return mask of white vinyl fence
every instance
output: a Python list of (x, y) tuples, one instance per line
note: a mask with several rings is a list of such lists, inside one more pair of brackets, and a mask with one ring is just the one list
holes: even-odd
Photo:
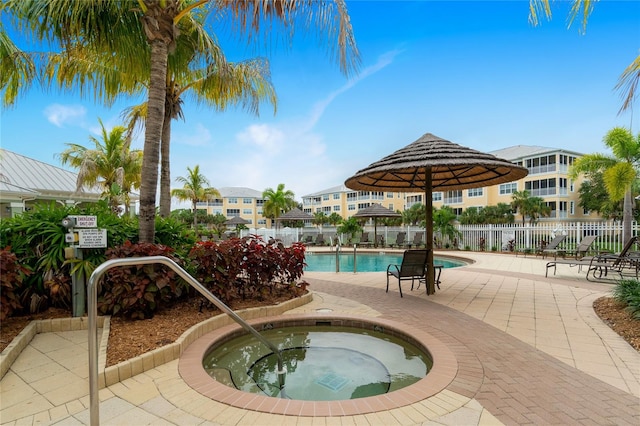
[[(451, 240), (434, 232), (434, 248), (455, 248), (462, 250), (508, 251), (513, 250), (520, 251), (533, 250), (543, 241), (549, 242), (556, 235), (567, 235), (563, 247), (570, 249), (578, 245), (585, 235), (599, 235), (598, 239), (594, 245), (594, 249), (609, 250), (615, 252), (620, 251), (624, 243), (622, 239), (622, 223), (617, 221), (600, 221), (596, 222), (560, 222), (556, 223), (542, 222), (531, 225), (527, 223), (474, 225), (455, 225), (460, 234)], [(326, 245), (332, 245), (337, 237), (342, 246), (358, 243), (361, 235), (356, 235), (349, 241), (349, 235), (337, 234), (335, 226), (309, 227), (295, 229), (289, 228), (250, 230), (254, 232), (243, 231), (242, 236), (251, 233), (258, 233), (267, 239), (271, 237), (280, 239), (287, 245), (297, 241), (301, 241), (310, 236), (315, 241), (317, 234), (323, 234)], [(412, 242), (415, 234), (421, 231), (424, 235), (424, 228), (412, 226), (386, 227), (378, 225), (376, 234), (382, 236), (386, 246), (396, 241), (396, 237), (399, 232), (406, 232), (405, 242)], [(373, 241), (374, 225), (366, 225), (363, 232), (369, 232), (370, 241)], [(635, 221), (632, 225), (632, 235), (640, 235), (639, 224)]]

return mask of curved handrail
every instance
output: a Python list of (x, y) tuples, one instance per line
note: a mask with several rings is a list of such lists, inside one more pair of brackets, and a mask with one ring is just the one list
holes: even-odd
[(90, 424), (94, 426), (99, 426), (98, 368), (98, 344), (97, 321), (97, 293), (96, 284), (106, 271), (117, 266), (131, 266), (156, 263), (163, 264), (169, 267), (217, 307), (254, 336), (277, 355), (279, 381), (282, 389), (284, 385), (283, 380), (284, 371), (281, 352), (275, 345), (266, 339), (225, 304), (215, 296), (197, 280), (190, 275), (181, 267), (171, 259), (163, 256), (149, 256), (147, 257), (121, 258), (108, 260), (97, 267), (90, 276), (87, 287), (88, 310), (89, 350), (89, 364)]

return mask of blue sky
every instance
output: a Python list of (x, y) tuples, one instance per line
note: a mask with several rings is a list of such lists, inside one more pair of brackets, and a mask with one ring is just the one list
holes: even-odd
[[(553, 19), (534, 28), (528, 21), (528, 1), (443, 1), (348, 1), (348, 6), (362, 63), (359, 74), (348, 80), (315, 37), (300, 29), (290, 48), (278, 46), (268, 49), (247, 48), (246, 43), (218, 35), (229, 60), (236, 61), (264, 55), (270, 60), (273, 83), (279, 97), (277, 115), (269, 104), (262, 104), (259, 118), (239, 109), (218, 113), (187, 101), (184, 107), (185, 121), (174, 122), (172, 140), (172, 177), (187, 176), (186, 167), (198, 165), (214, 187), (245, 186), (261, 191), (282, 183), (296, 194), (296, 198), (338, 185), (360, 169), (429, 133), (485, 153), (515, 145), (536, 145), (563, 148), (581, 153), (606, 152), (601, 138), (614, 126), (630, 127), (638, 134), (638, 110), (618, 115), (622, 95), (614, 89), (620, 74), (640, 52), (640, 1), (598, 1), (583, 35), (579, 21), (567, 28), (569, 2), (553, 2)], [(35, 87), (12, 108), (1, 112), (1, 147), (60, 167), (57, 156), (70, 142), (88, 145), (88, 138), (99, 130), (98, 117), (109, 127), (121, 123), (120, 114), (125, 107), (139, 103), (141, 99), (124, 99), (108, 109), (80, 96), (41, 91)], [(142, 148), (142, 137), (134, 146)]]

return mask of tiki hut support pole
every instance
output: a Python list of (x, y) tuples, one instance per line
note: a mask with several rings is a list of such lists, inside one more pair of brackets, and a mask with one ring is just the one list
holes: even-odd
[(425, 234), (425, 246), (427, 250), (427, 264), (426, 279), (427, 295), (435, 294), (435, 271), (433, 267), (434, 262), (433, 251), (433, 217), (432, 186), (432, 167), (425, 167), (425, 205), (426, 211)]

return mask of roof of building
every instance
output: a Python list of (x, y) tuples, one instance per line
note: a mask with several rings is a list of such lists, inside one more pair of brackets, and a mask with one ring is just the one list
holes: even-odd
[(303, 198), (318, 196), (325, 194), (331, 193), (352, 192), (353, 192), (353, 190), (348, 188), (343, 184), (336, 186), (326, 189), (314, 193), (308, 194), (303, 196)]
[(553, 153), (562, 152), (576, 156), (581, 156), (584, 154), (573, 151), (570, 151), (563, 149), (539, 146), (525, 145), (518, 145), (490, 152), (488, 153), (497, 157), (511, 161), (517, 160), (526, 157), (530, 157)]
[(83, 190), (77, 194), (75, 192), (76, 188), (77, 174), (60, 168), (4, 149), (0, 149), (0, 180), (2, 184), (0, 188), (4, 195), (12, 195), (23, 198), (28, 196), (40, 198), (70, 198), (95, 200), (101, 193), (98, 189)]
[(262, 199), (262, 192), (250, 188), (244, 187), (222, 187), (217, 189), (223, 198), (235, 197), (240, 198), (251, 198)]

